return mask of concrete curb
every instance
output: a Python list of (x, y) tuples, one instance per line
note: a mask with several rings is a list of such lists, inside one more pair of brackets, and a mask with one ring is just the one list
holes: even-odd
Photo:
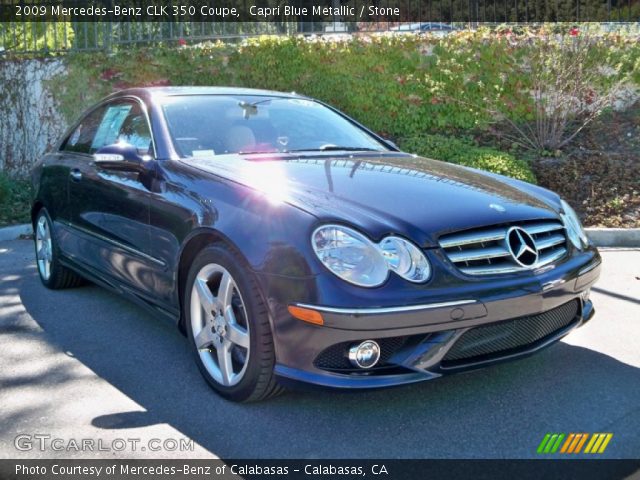
[(596, 246), (603, 247), (640, 247), (640, 228), (633, 228), (629, 229), (619, 228), (585, 228), (588, 237)]
[[(627, 229), (617, 228), (585, 228), (586, 232), (588, 236), (595, 245), (601, 247), (640, 247), (640, 228)], [(19, 238), (24, 235), (31, 235), (33, 232), (30, 224), (22, 224), (14, 226), (0, 228), (0, 241), (14, 240)]]
[(29, 224), (21, 224), (19, 225), (4, 227), (0, 227), (0, 241), (5, 241), (18, 239), (24, 235), (32, 235), (33, 233), (32, 226)]

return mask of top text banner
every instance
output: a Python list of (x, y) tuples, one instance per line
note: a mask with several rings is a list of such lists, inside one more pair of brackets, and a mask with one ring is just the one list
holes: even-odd
[(640, 10), (640, 0), (38, 0), (0, 0), (0, 22), (70, 21), (77, 22), (261, 22), (329, 22), (349, 24), (367, 23), (410, 24), (424, 27), (424, 22), (443, 22), (435, 25), (428, 24), (427, 30), (445, 28), (442, 23), (490, 22), (568, 22), (637, 21)]
[(212, 21), (241, 22), (307, 21), (378, 22), (382, 21), (399, 22), (418, 20), (421, 16), (421, 2), (412, 1), (385, 1), (383, 6), (377, 1), (314, 0), (310, 2), (297, 0), (284, 1), (278, 0), (251, 1), (241, 0), (97, 0), (90, 1), (67, 0), (1, 0), (0, 5), (0, 21), (48, 21), (64, 19), (71, 21), (111, 21), (115, 22), (132, 21)]

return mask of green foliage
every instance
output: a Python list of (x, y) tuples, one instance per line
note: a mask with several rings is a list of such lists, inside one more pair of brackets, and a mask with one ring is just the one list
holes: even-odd
[[(506, 119), (514, 125), (535, 124), (537, 108), (532, 92), (533, 82), (529, 67), (536, 42), (545, 41), (550, 53), (559, 52), (558, 47), (576, 37), (545, 25), (534, 31), (520, 26), (515, 34), (510, 27), (495, 31), (481, 28), (476, 31), (463, 31), (440, 38), (428, 35), (355, 36), (345, 40), (316, 39), (298, 36), (266, 36), (250, 38), (238, 43), (207, 42), (191, 46), (159, 45), (105, 53), (75, 53), (67, 56), (68, 72), (52, 81), (50, 87), (60, 104), (65, 117), (69, 122), (98, 99), (116, 90), (133, 86), (172, 85), (229, 85), (297, 92), (317, 98), (335, 106), (382, 135), (391, 138), (420, 138), (434, 134), (467, 135), (473, 132), (493, 129)], [(592, 73), (594, 94), (622, 80), (640, 84), (640, 43), (632, 36), (604, 34), (597, 37), (590, 46), (583, 67)], [(464, 151), (458, 162), (528, 179), (533, 179), (525, 163), (517, 161), (507, 154), (475, 150), (471, 161), (469, 148), (460, 144)], [(450, 154), (442, 159), (454, 162)]]
[[(570, 143), (585, 126), (611, 106), (631, 105), (636, 99), (631, 62), (640, 56), (640, 52), (633, 36), (622, 36), (604, 34), (590, 25), (583, 28), (572, 27), (568, 33), (544, 27), (534, 33), (526, 30), (519, 35), (505, 34), (507, 48), (496, 56), (499, 60), (499, 73), (492, 81), (496, 80), (494, 87), (484, 91), (481, 98), (452, 96), (452, 100), (470, 105), (492, 115), (499, 127), (492, 132), (524, 148), (539, 152), (543, 150), (558, 150)], [(493, 67), (491, 59), (481, 57), (480, 65)]]
[(45, 53), (48, 51), (58, 51), (70, 48), (74, 41), (75, 33), (71, 22), (60, 21), (58, 22), (0, 22), (0, 47), (3, 47), (6, 52), (38, 52)]
[(7, 177), (1, 171), (0, 173), (0, 204), (3, 204), (9, 196), (10, 194), (10, 183)]
[(0, 171), (0, 226), (22, 223), (28, 223), (30, 220), (31, 184), (28, 180), (11, 178), (4, 173)]
[(438, 135), (421, 135), (402, 139), (398, 145), (405, 151), (431, 158), (469, 167), (480, 169), (530, 182), (535, 183), (535, 178), (527, 162), (517, 159), (510, 154), (486, 147), (477, 146), (466, 140)]
[[(161, 46), (124, 50), (112, 54), (98, 53), (79, 53), (69, 56), (69, 79), (85, 86), (79, 90), (73, 85), (60, 95), (65, 103), (77, 110), (85, 107), (96, 97), (127, 86), (172, 84), (177, 85), (233, 85), (289, 91), (294, 90), (333, 104), (379, 132), (397, 137), (436, 131), (466, 130), (487, 127), (496, 117), (480, 107), (488, 103), (502, 106), (500, 113), (518, 120), (531, 119), (534, 110), (527, 67), (534, 38), (544, 38), (551, 54), (568, 36), (556, 38), (554, 34), (524, 30), (520, 35), (496, 33), (485, 29), (472, 32), (464, 31), (441, 38), (414, 35), (353, 37), (347, 40), (328, 40), (291, 36), (266, 36), (250, 38), (239, 44), (205, 43), (187, 47)], [(609, 34), (592, 43), (586, 68), (607, 70), (596, 79), (602, 84), (610, 84), (624, 77), (640, 79), (640, 44), (630, 37)]]

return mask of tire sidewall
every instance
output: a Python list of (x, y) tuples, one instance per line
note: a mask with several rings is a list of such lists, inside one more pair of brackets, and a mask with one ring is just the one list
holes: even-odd
[[(206, 380), (219, 394), (228, 399), (238, 401), (243, 401), (249, 399), (256, 389), (264, 366), (263, 359), (265, 354), (263, 338), (271, 335), (268, 319), (258, 317), (267, 314), (261, 303), (258, 292), (250, 273), (227, 248), (220, 246), (211, 246), (199, 253), (190, 268), (183, 296), (183, 312), (186, 330), (199, 369)], [(191, 299), (194, 281), (199, 271), (205, 266), (214, 262), (225, 268), (231, 275), (241, 296), (247, 314), (250, 334), (250, 348), (248, 364), (243, 377), (238, 384), (231, 386), (225, 386), (218, 383), (210, 374), (202, 362), (197, 348), (195, 344), (191, 321)], [(270, 368), (273, 369), (274, 359), (270, 363)]]

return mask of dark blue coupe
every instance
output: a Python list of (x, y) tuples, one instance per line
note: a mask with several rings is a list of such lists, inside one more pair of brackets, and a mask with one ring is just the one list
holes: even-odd
[(203, 376), (220, 395), (236, 401), (256, 401), (278, 393), (287, 382), (306, 382), (330, 387), (363, 388), (404, 384), (524, 356), (553, 343), (591, 318), (594, 312), (588, 291), (599, 275), (601, 261), (570, 206), (552, 192), (521, 181), (402, 153), (391, 143), (331, 107), (300, 95), (247, 89), (186, 87), (132, 89), (113, 94), (86, 112), (34, 169), (33, 220), (38, 271), (44, 286), (55, 289), (78, 285), (87, 279), (126, 296), (177, 324), (186, 333)]

